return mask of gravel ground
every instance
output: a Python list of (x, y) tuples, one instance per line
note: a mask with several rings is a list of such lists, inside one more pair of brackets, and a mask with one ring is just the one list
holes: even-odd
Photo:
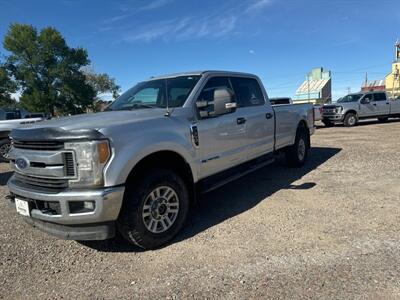
[(204, 196), (187, 227), (173, 243), (157, 251), (140, 252), (118, 239), (102, 242), (81, 243), (56, 239), (31, 228), (7, 205), (5, 197), (7, 193), (6, 182), (10, 175), (7, 164), (0, 165), (0, 187), (1, 191), (0, 212), (0, 298), (10, 299), (23, 298), (162, 298), (166, 299), (199, 298), (259, 298), (390, 299), (400, 299), (400, 210), (399, 206), (400, 194), (400, 122), (378, 124), (371, 122), (352, 128), (339, 127), (318, 129), (312, 139), (313, 149), (307, 166), (301, 169), (287, 169), (281, 161)]

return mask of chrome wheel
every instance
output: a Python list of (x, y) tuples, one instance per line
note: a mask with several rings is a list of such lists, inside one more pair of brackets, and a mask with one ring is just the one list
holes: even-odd
[(348, 120), (348, 122), (350, 126), (354, 126), (356, 122), (356, 120), (355, 116), (350, 116)]
[(304, 159), (306, 152), (306, 145), (304, 139), (301, 138), (298, 143), (298, 157), (299, 161), (302, 161)]
[(161, 233), (167, 230), (172, 227), (177, 218), (179, 211), (179, 198), (176, 192), (171, 187), (165, 186), (160, 186), (151, 191), (144, 201), (142, 212), (142, 218), (145, 225), (148, 230), (153, 233)]
[(11, 147), (11, 143), (7, 143), (0, 146), (0, 154), (3, 158), (8, 160), (9, 158), (9, 154)]

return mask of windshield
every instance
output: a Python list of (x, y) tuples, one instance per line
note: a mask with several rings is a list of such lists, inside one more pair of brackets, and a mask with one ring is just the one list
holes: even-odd
[(167, 107), (166, 95), (168, 95), (168, 107), (182, 107), (189, 95), (200, 78), (200, 76), (180, 76), (178, 77), (146, 81), (139, 83), (124, 93), (111, 104), (107, 110), (127, 110), (145, 108), (152, 108), (156, 107), (163, 108)]
[(341, 98), (337, 100), (338, 103), (351, 102), (357, 102), (362, 96), (362, 94), (351, 94), (353, 95), (348, 95)]

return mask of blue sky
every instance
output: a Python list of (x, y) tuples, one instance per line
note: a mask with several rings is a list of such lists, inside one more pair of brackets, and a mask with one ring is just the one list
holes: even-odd
[[(390, 70), (390, 65), (394, 57), (393, 44), (400, 35), (400, 0), (227, 0), (223, 1), (211, 0), (100, 0), (96, 1), (90, 0), (0, 0), (0, 40), (2, 40), (11, 22), (32, 24), (39, 29), (46, 26), (53, 26), (63, 34), (70, 46), (79, 46), (87, 49), (95, 71), (108, 73), (114, 78), (124, 91), (137, 82), (154, 75), (190, 70), (221, 69), (251, 72), (261, 77), (270, 96), (292, 96), (310, 68), (322, 66), (332, 71), (334, 98), (345, 94), (348, 86), (353, 91), (358, 91), (367, 71), (370, 79), (382, 79)], [(4, 49), (0, 47), (0, 53), (5, 54)]]

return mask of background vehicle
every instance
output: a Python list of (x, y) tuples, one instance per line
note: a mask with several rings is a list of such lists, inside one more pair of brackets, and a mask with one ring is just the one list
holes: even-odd
[(390, 100), (387, 96), (385, 92), (371, 92), (363, 93), (358, 93), (350, 94), (338, 100), (336, 104), (330, 105), (326, 105), (323, 107), (322, 122), (327, 126), (332, 126), (336, 123), (342, 123), (347, 127), (353, 126), (357, 124), (358, 120), (365, 119), (377, 118), (380, 122), (384, 122), (393, 117), (400, 117), (400, 100)]
[[(27, 126), (36, 122), (43, 120), (43, 114), (37, 114), (31, 115), (27, 114), (20, 114), (22, 113), (18, 110), (0, 110), (0, 162), (9, 162), (9, 153), (11, 146), (11, 142), (9, 138), (9, 135), (12, 129), (18, 128), (20, 127)], [(22, 119), (22, 115), (26, 116)]]
[[(274, 105), (278, 105), (293, 104), (293, 102), (291, 98), (289, 97), (278, 97), (274, 98), (269, 98), (270, 104), (274, 106)], [(315, 104), (314, 107), (314, 121), (320, 121), (322, 118), (322, 105), (318, 104)]]
[(270, 104), (273, 105), (278, 105), (289, 104), (293, 104), (293, 102), (291, 98), (289, 97), (278, 97), (274, 98), (269, 98)]
[(79, 240), (104, 239), (114, 236), (116, 228), (129, 242), (146, 249), (155, 248), (171, 240), (183, 226), (198, 193), (210, 191), (272, 162), (277, 151), (284, 152), (290, 165), (300, 167), (305, 163), (310, 145), (310, 136), (314, 131), (313, 108), (308, 104), (271, 107), (266, 93), (258, 77), (250, 74), (219, 71), (204, 71), (162, 76), (140, 83), (123, 94), (105, 112), (53, 120), (39, 124), (29, 129), (16, 129), (12, 131), (13, 147), (11, 151), (11, 166), (15, 171), (8, 184), (16, 209), (33, 226), (60, 237)]
[(319, 104), (315, 104), (314, 107), (314, 117), (315, 121), (321, 121), (322, 119), (323, 106)]

